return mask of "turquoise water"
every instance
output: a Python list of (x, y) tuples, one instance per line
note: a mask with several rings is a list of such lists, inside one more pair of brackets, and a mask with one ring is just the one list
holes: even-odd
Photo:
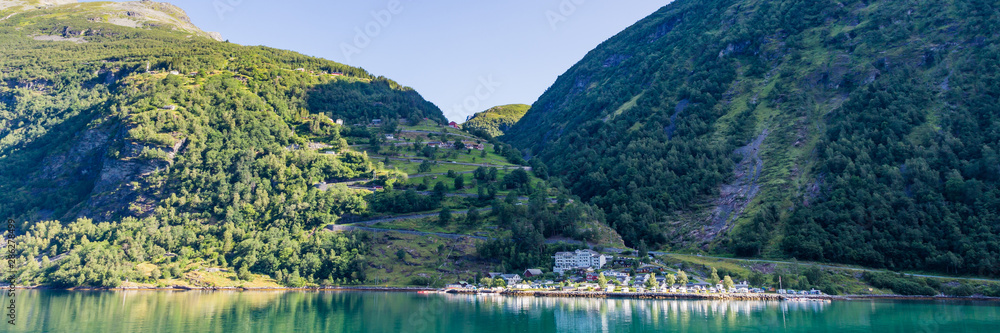
[(1000, 331), (1000, 303), (849, 301), (827, 303), (809, 302), (780, 302), (550, 298), (366, 292), (179, 292), (149, 291), (106, 292), (19, 291), (16, 297), (17, 324), (0, 326), (2, 332), (839, 332), (970, 332), (983, 333)]

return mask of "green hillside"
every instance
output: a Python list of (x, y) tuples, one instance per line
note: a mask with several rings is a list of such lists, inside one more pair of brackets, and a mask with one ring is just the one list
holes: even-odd
[(520, 104), (512, 104), (510, 105), (496, 106), (485, 111), (474, 114), (468, 121), (462, 124), (462, 129), (466, 130), (473, 133), (478, 133), (496, 137), (502, 136), (507, 130), (521, 119), (531, 106)]
[(581, 198), (604, 209), (608, 222), (630, 246), (645, 243), (663, 248), (859, 264), (901, 270), (912, 269), (994, 276), (1000, 274), (1000, 114), (997, 101), (1000, 92), (999, 8), (991, 1), (719, 0), (677, 0), (605, 42), (565, 73), (502, 138), (529, 156), (548, 165), (548, 171)]
[(442, 112), (411, 89), (357, 68), (288, 51), (231, 44), (192, 25), (180, 8), (157, 2), (81, 3), (66, 1), (0, 1), (0, 131), (0, 215), (14, 220), (14, 276), (19, 286), (84, 287), (260, 287), (338, 285), (402, 285), (435, 286), (473, 278), (479, 272), (549, 266), (553, 252), (564, 248), (546, 243), (547, 238), (622, 247), (622, 241), (593, 206), (570, 200), (564, 188), (551, 186), (508, 145), (447, 128)]
[(195, 270), (216, 267), (249, 284), (262, 274), (283, 285), (365, 282), (367, 234), (314, 232), (348, 214), (368, 214), (368, 193), (339, 186), (323, 192), (313, 184), (333, 179), (397, 177), (361, 152), (351, 150), (348, 142), (372, 136), (364, 125), (376, 118), (446, 121), (440, 110), (411, 89), (357, 68), (288, 51), (223, 43), (190, 24), (180, 8), (157, 2), (101, 3), (62, 1), (4, 1), (0, 9), (0, 110), (0, 216), (16, 220), (18, 285), (115, 286), (124, 281), (173, 281)]

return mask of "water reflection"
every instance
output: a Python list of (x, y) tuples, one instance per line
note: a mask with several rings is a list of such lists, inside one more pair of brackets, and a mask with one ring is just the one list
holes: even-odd
[(833, 332), (856, 331), (919, 332), (945, 332), (992, 331), (1000, 322), (1000, 305), (993, 303), (984, 304), (931, 302), (784, 302), (696, 300), (661, 300), (519, 297), (398, 293), (328, 292), (91, 292), (23, 291), (18, 294), (18, 326), (4, 326), (5, 331), (22, 332), (423, 332), (770, 332)]
[(447, 302), (459, 305), (469, 305), (484, 311), (515, 314), (531, 321), (545, 322), (545, 316), (550, 316), (556, 330), (561, 331), (609, 332), (621, 327), (638, 326), (681, 328), (690, 329), (695, 322), (699, 326), (711, 325), (721, 329), (727, 327), (741, 327), (755, 329), (764, 326), (771, 328), (787, 325), (789, 315), (796, 321), (805, 313), (820, 315), (833, 303), (811, 301), (803, 302), (697, 300), (662, 300), (579, 298), (518, 297), (463, 295), (449, 295), (444, 298)]

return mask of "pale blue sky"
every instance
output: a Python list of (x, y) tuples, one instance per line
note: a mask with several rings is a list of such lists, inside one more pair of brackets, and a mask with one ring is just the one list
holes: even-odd
[[(496, 105), (516, 103), (531, 104), (564, 72), (600, 43), (665, 5), (672, 0), (515, 0), (497, 1), (453, 0), (325, 0), (264, 1), (260, 0), (160, 0), (172, 3), (184, 9), (196, 25), (207, 31), (216, 31), (232, 42), (247, 45), (262, 45), (291, 50), (364, 68), (376, 75), (383, 75), (415, 89), (442, 109), (449, 119), (461, 122), (469, 115)], [(372, 38), (367, 43), (365, 38), (356, 40), (357, 28)], [(382, 12), (381, 20), (373, 17), (371, 12)]]

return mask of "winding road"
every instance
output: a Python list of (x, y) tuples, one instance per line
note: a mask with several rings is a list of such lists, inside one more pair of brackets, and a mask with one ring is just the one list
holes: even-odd
[[(472, 163), (449, 161), (436, 161), (442, 164), (447, 164), (462, 165), (471, 166), (492, 167), (496, 167), (499, 169), (522, 169), (526, 171), (532, 171), (531, 167), (525, 166), (506, 166), (484, 163)], [(436, 162), (432, 160), (413, 158), (386, 157), (390, 160), (401, 161), (415, 163), (421, 163), (425, 161), (429, 161)]]
[[(418, 219), (439, 216), (439, 211), (434, 213), (416, 214), (387, 217), (352, 223), (353, 226), (362, 225), (366, 225), (368, 226), (383, 222), (387, 222), (403, 220)], [(468, 209), (463, 210), (453, 210), (452, 215), (463, 215), (468, 213)], [(485, 207), (476, 211), (482, 212), (490, 212), (493, 207)]]
[(470, 135), (446, 132), (429, 131), (421, 130), (400, 130), (401, 133), (412, 133), (429, 134), (444, 135), (448, 135), (462, 137), (477, 140), (482, 140), (482, 139)]

